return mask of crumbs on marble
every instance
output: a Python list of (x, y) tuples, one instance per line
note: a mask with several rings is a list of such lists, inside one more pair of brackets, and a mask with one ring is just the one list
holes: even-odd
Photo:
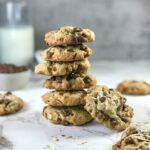
[(77, 145), (81, 145), (89, 143), (86, 141), (84, 141), (79, 144)]

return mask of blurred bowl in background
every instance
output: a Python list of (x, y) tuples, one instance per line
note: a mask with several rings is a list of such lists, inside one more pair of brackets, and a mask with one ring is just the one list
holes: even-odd
[(0, 73), (0, 90), (3, 91), (11, 91), (20, 89), (26, 86), (30, 79), (31, 75), (31, 71), (29, 68), (28, 70), (17, 73)]
[(35, 54), (35, 58), (38, 64), (39, 63), (44, 63), (44, 61), (42, 57), (42, 51), (44, 50), (37, 50)]

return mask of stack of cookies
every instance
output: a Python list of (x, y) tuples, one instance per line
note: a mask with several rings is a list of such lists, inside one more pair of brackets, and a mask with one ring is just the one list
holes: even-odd
[(87, 46), (81, 43), (87, 42), (91, 42), (95, 40), (94, 32), (90, 30), (77, 27), (62, 27), (55, 31), (52, 31), (45, 34), (45, 41), (50, 47), (43, 52), (43, 57), (46, 62), (42, 64), (38, 64), (35, 68), (35, 73), (40, 74), (44, 74), (50, 77), (44, 82), (44, 87), (49, 89), (53, 89), (44, 94), (42, 97), (43, 101), (48, 105), (43, 109), (43, 116), (49, 120), (54, 123), (67, 125), (68, 124), (77, 125), (81, 125), (86, 123), (92, 120), (92, 116), (82, 107), (85, 105), (85, 96), (87, 95), (85, 89), (92, 87), (96, 85), (96, 79), (87, 73), (90, 68), (90, 64), (88, 60), (88, 56), (92, 55), (92, 49)]

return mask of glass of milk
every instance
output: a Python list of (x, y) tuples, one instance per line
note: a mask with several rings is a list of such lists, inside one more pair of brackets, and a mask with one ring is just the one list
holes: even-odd
[(28, 65), (32, 62), (34, 54), (34, 29), (32, 25), (31, 9), (30, 8), (31, 4), (29, 4), (33, 1), (29, 0), (0, 0), (0, 63), (6, 63), (18, 65)]

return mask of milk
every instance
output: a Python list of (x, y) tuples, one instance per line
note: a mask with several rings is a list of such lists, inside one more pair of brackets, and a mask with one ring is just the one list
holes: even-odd
[(0, 27), (0, 63), (10, 63), (18, 65), (27, 65), (31, 63), (33, 58), (34, 52), (34, 31), (32, 26), (23, 26), (19, 27), (14, 27), (16, 28), (10, 27)]

